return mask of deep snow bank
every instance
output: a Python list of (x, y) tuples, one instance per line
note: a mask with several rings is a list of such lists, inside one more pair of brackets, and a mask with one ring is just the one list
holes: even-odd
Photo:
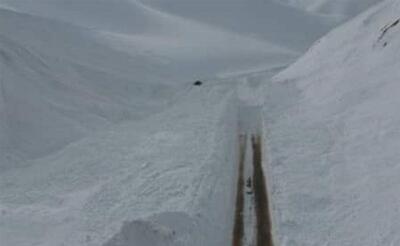
[(28, 167), (9, 170), (0, 174), (0, 239), (3, 244), (12, 246), (37, 245), (87, 245), (98, 246), (103, 244), (108, 246), (123, 245), (213, 245), (217, 246), (229, 242), (232, 224), (231, 219), (234, 204), (231, 190), (234, 186), (236, 167), (237, 127), (235, 94), (230, 85), (219, 86), (188, 87), (187, 95), (169, 109), (140, 122), (128, 122), (69, 145), (58, 153), (38, 160)]
[(400, 118), (397, 107), (400, 103), (399, 71), (400, 59), (400, 27), (399, 22), (400, 2), (389, 0), (369, 10), (349, 23), (332, 32), (323, 38), (303, 57), (288, 69), (275, 77), (271, 83), (266, 83), (266, 97), (265, 114), (271, 177), (273, 185), (271, 190), (274, 202), (276, 231), (282, 245), (372, 245), (400, 245), (399, 231), (400, 227), (399, 199), (398, 192), (400, 188), (398, 178), (400, 171), (400, 156), (398, 150), (400, 146)]

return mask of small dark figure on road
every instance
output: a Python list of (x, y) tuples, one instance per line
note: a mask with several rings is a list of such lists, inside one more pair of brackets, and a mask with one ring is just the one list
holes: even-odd
[(251, 188), (252, 184), (251, 178), (249, 176), (246, 182), (246, 186), (247, 188)]
[(199, 81), (195, 81), (193, 85), (196, 86), (200, 86), (204, 83), (203, 82), (198, 80)]
[(251, 194), (253, 193), (252, 188), (252, 181), (250, 177), (248, 177), (248, 179), (246, 181), (246, 186), (247, 188), (246, 192), (247, 194)]

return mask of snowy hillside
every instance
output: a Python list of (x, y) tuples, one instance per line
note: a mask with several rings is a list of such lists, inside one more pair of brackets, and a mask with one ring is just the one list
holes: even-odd
[[(126, 119), (141, 117), (163, 105), (174, 93), (170, 87), (161, 82), (162, 70), (153, 68), (157, 64), (144, 56), (137, 55), (136, 59), (119, 53), (104, 45), (75, 27), (61, 23), (50, 22), (46, 20), (5, 10), (0, 10), (0, 48), (1, 80), (4, 133), (8, 136), (6, 141), (2, 140), (3, 144), (21, 157), (30, 158), (46, 154), (57, 149), (97, 128)], [(151, 102), (148, 97), (155, 97)], [(139, 112), (135, 107), (142, 108)], [(131, 94), (139, 91), (136, 95)]]
[(320, 14), (330, 16), (337, 19), (346, 19), (350, 18), (366, 9), (366, 8), (371, 6), (377, 3), (382, 2), (382, 0), (335, 0), (336, 1), (328, 0), (275, 0), (278, 2), (285, 3), (292, 6), (303, 9), (306, 9), (307, 11)]
[[(114, 1), (104, 0), (85, 0), (72, 3), (68, 1), (58, 0), (24, 1), (0, 0), (5, 4), (21, 11), (60, 20), (87, 27), (125, 34), (134, 34), (150, 32), (154, 34), (172, 32), (168, 29), (180, 30), (180, 26), (191, 26), (182, 24), (194, 20), (222, 30), (252, 37), (259, 38), (291, 48), (304, 50), (312, 42), (334, 26), (337, 22), (319, 17), (303, 11), (288, 7), (270, 0), (266, 1), (260, 0), (247, 1), (235, 0), (228, 1), (222, 0), (207, 0), (203, 1), (187, 0), (170, 0), (166, 1), (150, 0), (118, 0)], [(196, 27), (185, 33), (190, 34), (195, 31), (203, 37), (211, 38), (215, 35), (208, 35)], [(300, 28), (305, 26), (308, 28)]]
[[(101, 30), (95, 30), (68, 24), (56, 20), (43, 18), (0, 8), (0, 38), (2, 54), (0, 58), (1, 68), (3, 112), (1, 116), (4, 120), (1, 135), (8, 136), (0, 140), (8, 160), (2, 160), (2, 166), (11, 165), (13, 158), (24, 160), (46, 155), (96, 130), (124, 120), (140, 119), (160, 110), (185, 88), (186, 84), (195, 79), (215, 77), (217, 74), (239, 69), (247, 69), (256, 65), (266, 67), (286, 64), (294, 59), (297, 53), (273, 44), (185, 20), (149, 9), (139, 4), (130, 4), (131, 8), (124, 8), (142, 21), (137, 25), (128, 25), (140, 34), (125, 34), (109, 31), (108, 27), (99, 23)], [(85, 15), (91, 5), (78, 5), (81, 12), (70, 10), (74, 14), (87, 17), (94, 22), (99, 18), (105, 21), (100, 10), (89, 16)], [(91, 25), (75, 16), (66, 15), (63, 6), (47, 4), (41, 1), (46, 6), (55, 6), (71, 20), (76, 20), (76, 24)], [(108, 22), (112, 27), (119, 26), (119, 18)], [(15, 4), (30, 3), (18, 0)], [(139, 25), (145, 29), (139, 32)], [(45, 13), (58, 13), (56, 10)], [(103, 11), (111, 6), (105, 5)], [(31, 4), (39, 8), (40, 4)], [(112, 6), (119, 7), (116, 2)], [(95, 4), (99, 9), (103, 6)], [(206, 37), (214, 37), (210, 41)], [(122, 15), (120, 21), (125, 21)]]
[[(398, 232), (400, 227), (399, 198), (399, 177), (400, 118), (398, 112), (400, 93), (399, 80), (400, 52), (400, 27), (399, 22), (400, 2), (393, 0), (389, 0), (369, 10), (349, 23), (332, 32), (321, 40), (303, 57), (288, 69), (274, 78), (274, 84), (267, 86), (267, 91), (279, 88), (281, 94), (279, 98), (290, 97), (291, 101), (282, 106), (282, 100), (277, 100), (271, 91), (265, 109), (266, 117), (272, 120), (268, 123), (268, 140), (270, 144), (271, 172), (270, 176), (274, 185), (273, 193), (277, 230), (281, 245), (400, 245), (400, 238)], [(271, 110), (271, 105), (278, 105), (279, 111)]]
[(234, 0), (227, 1), (223, 0), (204, 0), (200, 1), (194, 0), (142, 0), (158, 9), (181, 16), (239, 33), (252, 37), (255, 37), (279, 44), (297, 51), (302, 51), (329, 29), (333, 27), (337, 22), (280, 4), (273, 1), (255, 0), (250, 1)]

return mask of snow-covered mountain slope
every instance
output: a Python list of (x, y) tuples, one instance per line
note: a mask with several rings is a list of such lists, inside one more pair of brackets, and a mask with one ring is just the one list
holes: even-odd
[[(79, 25), (118, 33), (129, 34), (148, 32), (158, 33), (175, 25), (182, 26), (182, 22), (186, 22), (191, 19), (215, 27), (246, 36), (263, 39), (267, 41), (287, 47), (293, 50), (305, 50), (309, 44), (325, 33), (338, 22), (318, 16), (269, 0), (255, 0), (251, 1), (233, 0), (228, 2), (224, 0), (207, 0), (203, 1), (187, 0), (170, 0), (166, 1), (150, 0), (119, 0), (115, 1), (101, 0), (83, 0), (79, 2), (60, 0), (23, 1), (1, 0), (0, 2), (21, 11), (64, 21)], [(172, 15), (185, 17), (178, 23), (169, 17)], [(190, 28), (196, 31), (204, 37), (213, 38), (197, 28)]]
[(400, 102), (400, 58), (400, 2), (396, 0), (389, 0), (374, 7), (355, 19), (324, 37), (303, 57), (296, 63), (273, 79), (273, 83), (266, 83), (266, 99), (265, 116), (269, 119), (267, 122), (270, 165), (270, 178), (273, 184), (271, 191), (274, 201), (276, 233), (281, 245), (332, 245), (343, 246), (366, 245), (370, 246), (385, 245), (400, 245), (400, 238), (398, 232), (400, 228), (399, 193), (400, 155), (400, 118), (398, 109)]
[(337, 22), (314, 15), (270, 0), (254, 0), (250, 1), (234, 0), (227, 1), (223, 0), (205, 0), (201, 1), (193, 0), (141, 0), (157, 9), (195, 20), (242, 34), (253, 37), (259, 38), (288, 47), (295, 50), (302, 51), (308, 47), (314, 41), (335, 25)]
[(88, 0), (76, 1), (54, 0), (28, 1), (1, 0), (0, 2), (5, 6), (8, 6), (16, 10), (37, 15), (56, 19), (91, 28), (103, 29), (126, 33), (137, 33), (163, 27), (163, 22), (158, 22), (158, 18), (150, 11), (134, 0)]
[(2, 130), (7, 137), (0, 140), (9, 151), (24, 158), (31, 158), (43, 155), (60, 148), (66, 144), (81, 137), (94, 130), (125, 119), (142, 118), (165, 104), (174, 93), (173, 86), (163, 83), (163, 69), (156, 69), (157, 63), (144, 56), (129, 56), (109, 48), (90, 36), (90, 32), (62, 23), (50, 22), (46, 20), (5, 10), (0, 10), (0, 46), (1, 94), (3, 126)]
[(164, 108), (178, 93), (186, 88), (186, 83), (199, 78), (211, 78), (224, 71), (247, 68), (259, 64), (267, 67), (285, 64), (294, 59), (296, 53), (265, 41), (249, 38), (151, 10), (140, 6), (133, 5), (136, 12), (141, 12), (153, 25), (149, 25), (140, 33), (123, 34), (109, 31), (106, 26), (99, 30), (93, 30), (86, 27), (72, 25), (55, 20), (30, 15), (0, 8), (1, 79), (2, 91), (2, 135), (8, 136), (0, 139), (2, 147), (2, 166), (11, 165), (13, 155), (23, 160), (46, 155), (94, 131), (124, 120), (141, 119)]

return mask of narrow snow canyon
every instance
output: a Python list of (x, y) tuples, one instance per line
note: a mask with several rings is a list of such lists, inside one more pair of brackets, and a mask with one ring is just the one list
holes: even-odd
[(400, 116), (398, 109), (400, 102), (400, 2), (395, 0), (55, 0), (0, 0), (0, 246), (352, 246), (400, 246), (400, 181)]

